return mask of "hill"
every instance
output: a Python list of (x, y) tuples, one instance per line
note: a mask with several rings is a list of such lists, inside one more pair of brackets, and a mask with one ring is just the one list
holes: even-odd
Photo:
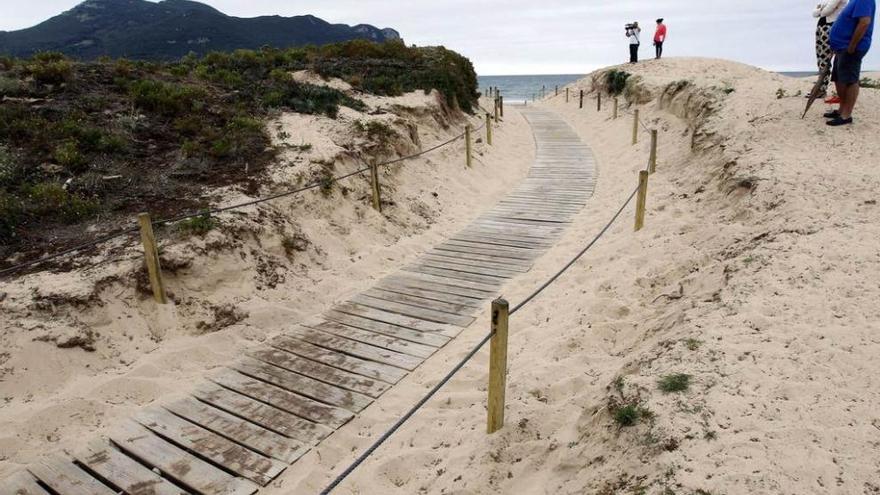
[(166, 0), (156, 3), (143, 0), (87, 0), (74, 8), (31, 28), (10, 32), (0, 32), (0, 53), (20, 57), (27, 57), (42, 51), (56, 51), (77, 59), (91, 60), (102, 56), (121, 57), (143, 60), (168, 60), (177, 59), (193, 52), (200, 55), (213, 51), (231, 51), (237, 49), (256, 49), (266, 45), (281, 48), (310, 45), (317, 45), (361, 39), (379, 42), (400, 39), (399, 33), (392, 29), (381, 29), (368, 25), (349, 26), (342, 24), (332, 24), (310, 15), (292, 17), (268, 16), (253, 18), (232, 17), (204, 4), (187, 0)]

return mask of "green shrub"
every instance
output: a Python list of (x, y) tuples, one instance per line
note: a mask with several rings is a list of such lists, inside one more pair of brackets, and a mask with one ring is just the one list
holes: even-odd
[(9, 78), (0, 76), (0, 99), (4, 96), (17, 96), (22, 92), (23, 88), (21, 81), (17, 79)]
[(71, 140), (72, 141), (67, 141), (56, 147), (52, 155), (55, 162), (68, 169), (77, 170), (85, 164), (85, 159), (79, 149), (76, 142)]
[(31, 60), (26, 66), (26, 73), (33, 77), (38, 84), (49, 85), (58, 85), (70, 81), (73, 77), (73, 64), (61, 54), (53, 52), (42, 52), (33, 56)]
[(614, 421), (621, 427), (627, 427), (634, 426), (638, 421), (641, 415), (639, 407), (635, 405), (630, 404), (618, 408), (613, 414)]
[(686, 391), (689, 388), (691, 379), (691, 375), (685, 374), (674, 374), (663, 376), (658, 382), (658, 388), (665, 393), (670, 393)]
[(23, 213), (21, 202), (18, 198), (4, 191), (0, 190), (0, 243), (6, 244), (10, 244), (15, 237), (16, 229), (22, 221)]
[(199, 109), (207, 95), (203, 89), (185, 85), (145, 79), (133, 82), (129, 86), (129, 93), (135, 104), (143, 110), (157, 113), (168, 116), (176, 116)]
[(16, 65), (16, 60), (8, 56), (0, 55), (0, 69), (7, 71), (13, 69)]
[(192, 235), (203, 236), (217, 227), (217, 221), (207, 212), (199, 216), (189, 219), (181, 221), (178, 225), (179, 230)]
[(606, 78), (605, 85), (608, 92), (609, 93), (616, 96), (622, 94), (626, 87), (626, 83), (630, 76), (632, 75), (627, 72), (615, 69), (606, 73)]
[(29, 215), (50, 218), (62, 221), (66, 223), (75, 223), (91, 216), (99, 210), (96, 202), (68, 193), (61, 184), (53, 182), (43, 182), (26, 187), (25, 192), (27, 199), (26, 210)]

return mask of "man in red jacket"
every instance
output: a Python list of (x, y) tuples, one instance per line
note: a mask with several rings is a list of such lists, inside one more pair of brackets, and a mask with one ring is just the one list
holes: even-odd
[(667, 28), (663, 22), (665, 20), (661, 18), (657, 20), (657, 27), (654, 38), (654, 44), (656, 51), (656, 59), (660, 59), (662, 55), (663, 47), (667, 34)]

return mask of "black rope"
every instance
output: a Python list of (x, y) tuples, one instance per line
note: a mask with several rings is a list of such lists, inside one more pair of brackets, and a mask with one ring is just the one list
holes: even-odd
[(491, 339), (494, 334), (490, 334), (483, 338), (477, 346), (473, 348), (463, 360), (454, 368), (417, 403), (387, 431), (378, 439), (331, 483), (325, 489), (321, 491), (321, 495), (325, 495), (329, 494), (396, 432), (404, 424), (420, 409), (474, 357)]
[[(190, 219), (222, 213), (227, 211), (236, 210), (308, 191), (322, 186), (322, 182), (316, 182), (300, 188), (276, 194), (271, 196), (250, 201), (226, 207), (206, 210), (152, 222), (156, 226), (167, 225)], [(48, 256), (13, 266), (0, 271), (0, 277), (17, 272), (23, 269), (39, 265), (79, 251), (95, 247), (100, 244), (138, 232), (138, 227), (117, 232)], [(451, 144), (464, 137), (466, 133), (462, 133), (446, 141), (428, 149), (414, 154), (377, 164), (377, 167), (385, 167), (416, 158)], [(365, 167), (351, 173), (338, 177), (333, 178), (329, 183), (335, 183), (363, 173), (369, 171), (371, 167)], [(485, 123), (473, 130), (475, 132), (484, 128)]]

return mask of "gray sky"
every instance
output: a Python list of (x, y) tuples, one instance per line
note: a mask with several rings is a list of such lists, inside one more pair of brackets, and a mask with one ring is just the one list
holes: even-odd
[[(399, 30), (407, 42), (422, 45), (442, 44), (469, 57), (482, 75), (510, 74), (585, 73), (596, 68), (627, 60), (627, 42), (623, 34), (623, 23), (638, 20), (644, 28), (642, 54), (648, 56), (655, 18), (664, 16), (670, 32), (666, 50), (667, 56), (700, 56), (728, 58), (775, 70), (810, 70), (815, 66), (813, 37), (816, 23), (811, 14), (815, 0), (485, 0), (321, 0), (202, 0), (228, 14), (239, 16), (312, 14), (331, 22), (352, 24), (367, 23)], [(0, 0), (0, 30), (14, 30), (31, 26), (78, 4), (79, 0), (41, 0), (22, 3), (11, 0)], [(880, 68), (880, 34), (878, 30), (878, 43), (866, 60), (866, 68)]]

